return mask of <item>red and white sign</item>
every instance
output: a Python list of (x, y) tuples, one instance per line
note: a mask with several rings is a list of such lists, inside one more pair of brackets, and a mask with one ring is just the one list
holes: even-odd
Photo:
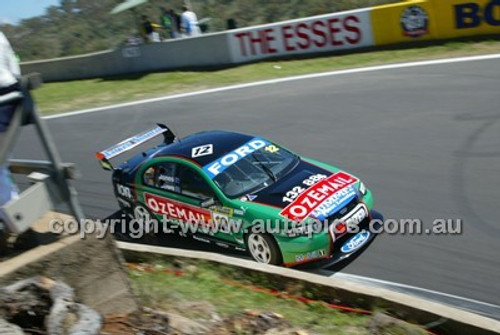
[(244, 29), (239, 29), (228, 34), (229, 44), (233, 62), (237, 63), (246, 61), (262, 59), (267, 57), (292, 55), (297, 54), (339, 50), (369, 46), (374, 45), (371, 23), (370, 9), (364, 9), (319, 16)]
[(193, 206), (155, 195), (148, 193), (144, 193), (145, 202), (151, 211), (157, 214), (165, 215), (170, 219), (176, 219), (186, 223), (208, 226), (212, 224), (211, 212), (205, 209)]
[(318, 182), (311, 186), (280, 212), (281, 215), (293, 221), (301, 221), (308, 217), (311, 213), (327, 199), (343, 189), (353, 184), (358, 181), (358, 179), (344, 172), (338, 172)]

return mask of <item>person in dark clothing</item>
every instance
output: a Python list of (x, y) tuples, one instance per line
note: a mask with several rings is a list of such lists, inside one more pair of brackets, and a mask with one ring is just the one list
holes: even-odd
[(175, 27), (175, 33), (176, 37), (179, 37), (179, 35), (181, 24), (180, 15), (176, 13), (173, 9), (169, 9), (171, 10), (169, 12), (173, 23), (172, 26)]
[(167, 34), (170, 38), (176, 38), (178, 37), (179, 27), (179, 17), (172, 8), (167, 10), (168, 9), (163, 8), (162, 10), (161, 23)]
[(227, 21), (227, 30), (237, 29), (237, 24), (235, 20), (236, 19), (230, 18)]
[(148, 42), (160, 42), (160, 40), (159, 35), (157, 31), (155, 31), (155, 24), (150, 21), (146, 15), (142, 15), (142, 26), (143, 32), (147, 37)]

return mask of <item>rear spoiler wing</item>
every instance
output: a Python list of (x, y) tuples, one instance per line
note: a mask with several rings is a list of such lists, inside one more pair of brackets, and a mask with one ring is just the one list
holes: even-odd
[(96, 156), (100, 163), (102, 168), (106, 170), (114, 170), (114, 168), (110, 161), (110, 159), (114, 158), (156, 137), (163, 134), (164, 138), (164, 143), (167, 144), (173, 143), (176, 139), (176, 137), (172, 131), (164, 124), (157, 124), (157, 126), (153, 128), (147, 130), (124, 140), (119, 143), (99, 152), (96, 153)]

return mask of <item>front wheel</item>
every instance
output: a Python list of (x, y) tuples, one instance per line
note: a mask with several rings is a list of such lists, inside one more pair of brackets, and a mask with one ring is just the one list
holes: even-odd
[(262, 263), (269, 264), (278, 265), (282, 264), (282, 258), (280, 250), (276, 242), (272, 236), (265, 234), (260, 234), (252, 233), (247, 236), (246, 244), (247, 242), (247, 247), (251, 255), (257, 262)]

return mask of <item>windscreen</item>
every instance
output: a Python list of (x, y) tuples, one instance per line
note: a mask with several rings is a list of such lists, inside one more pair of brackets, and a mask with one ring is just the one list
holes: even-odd
[(269, 145), (259, 149), (241, 159), (217, 175), (214, 179), (214, 181), (224, 194), (230, 198), (235, 198), (247, 194), (254, 193), (272, 184), (284, 176), (294, 168), (298, 162), (298, 157), (294, 154), (282, 148), (275, 145)]

